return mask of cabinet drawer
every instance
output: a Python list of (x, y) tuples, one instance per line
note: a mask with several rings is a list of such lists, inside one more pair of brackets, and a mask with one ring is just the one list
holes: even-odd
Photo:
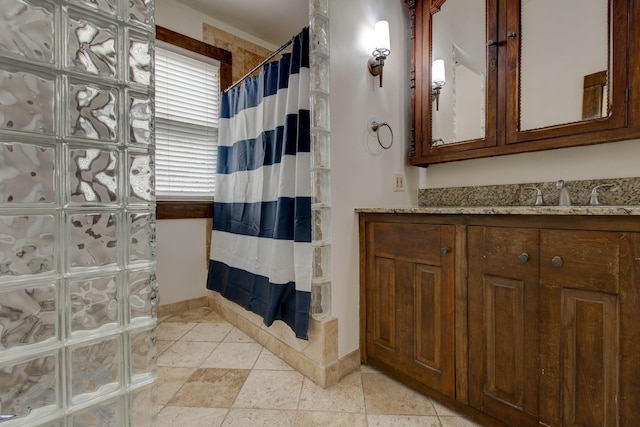
[(373, 246), (375, 255), (380, 256), (398, 259), (419, 260), (424, 263), (435, 265), (439, 265), (441, 257), (441, 249), (446, 246), (448, 250), (453, 247), (453, 239), (449, 242), (442, 242), (442, 230), (443, 226), (427, 224), (403, 223), (373, 223)]
[(543, 285), (598, 291), (615, 294), (619, 293), (620, 247), (620, 241), (621, 233), (609, 232), (566, 230), (541, 230), (541, 258), (540, 263), (541, 281)]

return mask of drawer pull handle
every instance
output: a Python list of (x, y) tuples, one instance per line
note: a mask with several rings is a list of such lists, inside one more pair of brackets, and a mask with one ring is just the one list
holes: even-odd
[(441, 250), (440, 250), (443, 255), (447, 254), (450, 250), (448, 247), (442, 247)]
[(563, 261), (561, 257), (557, 256), (554, 256), (551, 261), (552, 265), (556, 267), (560, 267), (563, 265)]
[(518, 260), (519, 262), (524, 264), (525, 263), (529, 260), (529, 255), (527, 253), (523, 253), (518, 256)]

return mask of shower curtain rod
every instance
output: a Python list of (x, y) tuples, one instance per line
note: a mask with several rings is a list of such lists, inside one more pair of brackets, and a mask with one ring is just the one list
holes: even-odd
[(224, 91), (225, 93), (232, 89), (243, 81), (257, 70), (263, 65), (269, 61), (287, 47), (292, 44), (293, 38), (288, 41), (262, 61), (256, 66), (252, 69), (246, 74), (226, 89)]

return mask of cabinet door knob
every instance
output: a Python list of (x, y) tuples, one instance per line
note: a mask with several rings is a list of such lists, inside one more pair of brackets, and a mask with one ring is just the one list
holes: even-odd
[(563, 265), (563, 261), (561, 257), (559, 256), (554, 256), (551, 261), (552, 265), (556, 267), (559, 267)]
[(518, 260), (519, 262), (524, 264), (525, 263), (529, 260), (529, 255), (527, 253), (523, 253), (518, 256)]
[(450, 250), (448, 247), (442, 247), (441, 250), (440, 250), (443, 255), (447, 254)]
[(486, 45), (488, 46), (492, 46), (497, 45), (497, 42), (494, 40), (490, 39), (488, 40)]
[(513, 38), (516, 37), (516, 33), (513, 31), (508, 31), (507, 33), (507, 37), (509, 38)]

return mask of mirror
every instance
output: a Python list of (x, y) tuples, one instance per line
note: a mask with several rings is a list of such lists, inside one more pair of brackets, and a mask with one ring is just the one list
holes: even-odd
[[(486, 6), (485, 1), (447, 0), (436, 13), (432, 14), (432, 32), (431, 61), (444, 60), (444, 85), (432, 83), (432, 112), (431, 116), (432, 136), (431, 146), (443, 145), (482, 138), (485, 134), (485, 126), (486, 38)], [(432, 67), (432, 81), (443, 81), (438, 75), (438, 67)]]
[(608, 102), (607, 71), (609, 67), (609, 12), (607, 0), (521, 0), (520, 73), (520, 130), (527, 130), (609, 116)]

